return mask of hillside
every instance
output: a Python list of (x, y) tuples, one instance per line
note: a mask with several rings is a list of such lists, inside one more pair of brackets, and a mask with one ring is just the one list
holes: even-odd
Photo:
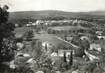
[(29, 11), (15, 12), (11, 12), (10, 14), (9, 21), (15, 22), (19, 22), (24, 20), (22, 19), (26, 19), (26, 22), (28, 18), (28, 20), (32, 19), (30, 20), (40, 19), (44, 19), (50, 17), (63, 17), (68, 19), (71, 18), (84, 18), (82, 19), (86, 18), (90, 18), (94, 19), (92, 18), (99, 19), (103, 19), (104, 18), (105, 20), (105, 11), (100, 11), (86, 12), (68, 12), (53, 10), (47, 10), (43, 11)]

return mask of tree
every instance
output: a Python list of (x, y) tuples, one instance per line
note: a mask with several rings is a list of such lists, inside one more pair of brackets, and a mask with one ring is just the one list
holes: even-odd
[(88, 50), (90, 46), (90, 44), (88, 40), (84, 39), (85, 40), (81, 40), (80, 42), (80, 46), (83, 50), (84, 49)]
[(8, 22), (8, 20), (9, 12), (7, 11), (9, 7), (6, 5), (2, 8), (0, 6), (0, 72), (2, 72), (3, 73), (6, 69), (7, 71), (8, 66), (7, 66), (3, 64), (2, 63), (2, 62), (6, 62), (7, 60), (7, 62), (12, 60), (14, 57), (14, 51), (16, 48), (15, 41), (15, 37), (13, 32), (15, 27), (15, 25), (11, 23)]
[(64, 62), (68, 62), (66, 60), (66, 52), (64, 52), (64, 57), (63, 55), (64, 59)]
[(73, 64), (73, 51), (70, 52), (69, 61), (69, 63), (70, 69)]
[(31, 41), (33, 36), (34, 36), (33, 30), (30, 30), (26, 32), (25, 35), (27, 41)]
[(0, 6), (0, 64), (5, 61), (9, 61), (13, 58), (14, 52), (13, 50), (16, 48), (15, 45), (14, 41), (15, 42), (14, 38), (15, 39), (13, 31), (15, 27), (14, 24), (10, 23), (8, 23), (8, 18), (9, 12), (7, 11), (9, 7), (6, 5), (2, 8)]
[(64, 52), (64, 57), (63, 55), (64, 62), (63, 62), (61, 67), (65, 70), (69, 69), (68, 68), (66, 55), (66, 52)]

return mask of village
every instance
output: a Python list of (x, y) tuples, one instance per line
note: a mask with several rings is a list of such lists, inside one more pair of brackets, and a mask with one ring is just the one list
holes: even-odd
[(47, 21), (42, 20), (38, 20), (35, 22), (30, 22), (21, 27), (19, 27), (19, 24), (15, 24), (16, 28), (14, 32), (16, 37), (17, 43), (17, 48), (15, 60), (11, 61), (10, 67), (17, 70), (17, 68), (21, 68), (20, 69), (27, 67), (29, 69), (27, 73), (94, 73), (104, 73), (105, 70), (104, 61), (105, 63), (104, 59), (105, 53), (104, 55), (105, 49), (105, 45), (104, 47), (105, 41), (104, 29), (97, 29), (97, 27), (94, 23), (86, 21), (80, 20), (74, 19), (76, 20), (51, 20)]

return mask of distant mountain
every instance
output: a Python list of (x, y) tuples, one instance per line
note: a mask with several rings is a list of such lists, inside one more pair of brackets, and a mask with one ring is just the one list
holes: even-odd
[(105, 18), (105, 11), (99, 11), (85, 12), (68, 12), (53, 10), (46, 10), (44, 11), (27, 11), (15, 12), (11, 12), (10, 14), (9, 21), (16, 22), (22, 21), (22, 19), (43, 19), (49, 17), (59, 17), (72, 18)]
[(53, 10), (46, 10), (44, 11), (29, 11), (15, 12), (11, 12), (10, 14), (10, 18), (31, 18), (29, 17), (34, 18), (47, 17), (52, 16), (52, 17), (56, 16), (60, 16), (69, 17), (68, 15), (77, 15), (74, 13), (70, 12), (66, 12)]
[(105, 11), (90, 11), (92, 12), (88, 12), (88, 14), (95, 15), (99, 15), (103, 16), (104, 15), (105, 17)]

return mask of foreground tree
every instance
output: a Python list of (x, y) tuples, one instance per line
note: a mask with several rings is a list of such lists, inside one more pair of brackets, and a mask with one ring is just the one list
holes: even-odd
[(0, 65), (2, 62), (9, 61), (13, 58), (14, 52), (13, 50), (15, 49), (15, 44), (14, 41), (15, 43), (14, 39), (15, 39), (13, 31), (15, 27), (14, 24), (10, 23), (8, 23), (8, 18), (9, 12), (7, 11), (9, 7), (6, 5), (2, 8), (0, 6)]

